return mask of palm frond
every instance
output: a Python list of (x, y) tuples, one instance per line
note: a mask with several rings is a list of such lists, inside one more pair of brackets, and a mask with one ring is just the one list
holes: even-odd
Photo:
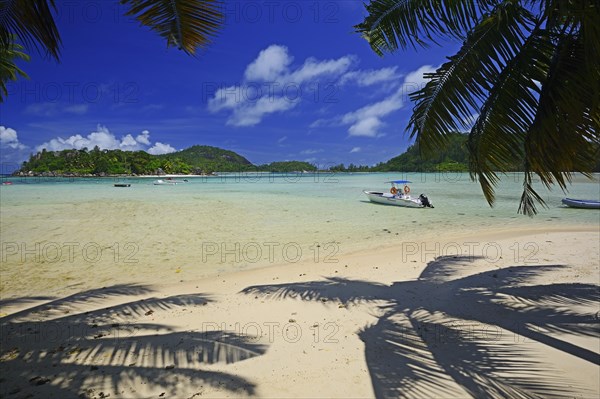
[[(598, 95), (600, 87), (600, 74), (597, 68), (590, 68), (589, 54), (585, 47), (585, 39), (580, 32), (558, 37), (554, 53), (548, 69), (548, 76), (542, 87), (536, 116), (527, 133), (525, 144), (525, 153), (527, 160), (525, 174), (536, 173), (547, 188), (556, 183), (565, 191), (573, 173), (579, 172), (589, 176), (596, 161), (596, 149), (600, 142), (600, 126), (598, 122)], [(531, 197), (527, 198), (523, 197), (521, 207), (523, 211), (530, 210)], [(526, 189), (523, 195), (532, 194), (532, 190)], [(595, 60), (600, 63), (600, 57)]]
[(447, 37), (464, 38), (464, 31), (470, 29), (476, 22), (480, 14), (489, 8), (494, 1), (487, 0), (453, 0), (436, 1), (432, 0), (372, 0), (366, 7), (368, 15), (361, 24), (355, 26), (356, 31), (365, 37), (374, 51), (380, 55), (386, 52), (418, 45), (424, 47), (428, 45), (427, 41), (436, 42), (437, 38)]
[(525, 134), (533, 122), (538, 104), (539, 86), (544, 82), (553, 49), (548, 32), (537, 27), (527, 39), (517, 55), (509, 61), (494, 83), (493, 87), (481, 108), (479, 116), (469, 135), (470, 174), (473, 179), (477, 178), (487, 201), (491, 206), (494, 202), (494, 188), (499, 179), (497, 172), (505, 172), (520, 167), (524, 156), (523, 149)]
[(16, 81), (20, 76), (28, 79), (28, 75), (16, 65), (15, 61), (20, 59), (21, 60), (29, 61), (29, 55), (23, 52), (23, 47), (15, 42), (6, 47), (0, 47), (0, 103), (3, 102), (8, 93), (6, 85), (9, 81)]
[(0, 0), (0, 49), (9, 49), (13, 41), (15, 36), (19, 42), (23, 44), (26, 49), (30, 51), (34, 49), (38, 51), (43, 50), (52, 57), (58, 60), (61, 41), (52, 13), (56, 8), (54, 0)]
[(197, 48), (206, 48), (216, 34), (223, 23), (222, 4), (217, 0), (121, 0), (122, 4), (130, 5), (126, 15), (135, 17), (141, 24), (149, 27), (167, 40), (167, 45), (176, 47), (188, 54), (195, 54)]
[(411, 137), (415, 136), (421, 150), (426, 154), (434, 151), (445, 144), (445, 135), (450, 132), (468, 128), (467, 124), (463, 122), (479, 111), (479, 107), (485, 99), (507, 62), (514, 58), (524, 43), (524, 32), (532, 20), (530, 13), (518, 4), (510, 2), (499, 6), (483, 19), (467, 38), (461, 49), (434, 73), (425, 75), (431, 79), (424, 88), (411, 94), (411, 99), (416, 102), (408, 127)]

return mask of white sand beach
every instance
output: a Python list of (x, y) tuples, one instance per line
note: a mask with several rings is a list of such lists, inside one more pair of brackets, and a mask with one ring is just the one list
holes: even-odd
[(379, 250), (340, 255), (335, 263), (305, 261), (223, 274), (193, 281), (186, 278), (175, 284), (118, 284), (56, 297), (43, 295), (2, 299), (2, 397), (21, 398), (80, 397), (166, 397), (187, 398), (210, 397), (410, 397), (561, 397), (594, 398), (600, 393), (599, 313), (600, 237), (598, 230), (585, 225), (578, 231), (551, 232), (516, 230), (512, 233), (408, 242)]

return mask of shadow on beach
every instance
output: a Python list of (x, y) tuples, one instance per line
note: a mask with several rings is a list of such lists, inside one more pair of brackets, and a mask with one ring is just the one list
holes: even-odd
[[(377, 322), (357, 331), (365, 346), (365, 356), (375, 395), (380, 398), (466, 397), (511, 397), (516, 398), (581, 396), (594, 398), (595, 394), (574, 381), (568, 381), (557, 365), (544, 361), (539, 351), (539, 343), (596, 365), (600, 362), (600, 354), (555, 337), (560, 334), (591, 337), (599, 337), (599, 322), (596, 313), (600, 297), (598, 285), (578, 284), (535, 284), (537, 278), (559, 272), (565, 265), (515, 266), (491, 271), (472, 272), (473, 258), (447, 255), (430, 262), (416, 281), (395, 282), (390, 286), (373, 282), (330, 277), (322, 281), (246, 287), (242, 292), (276, 300), (294, 298), (306, 301), (337, 301), (343, 303), (383, 302)], [(582, 306), (589, 307), (584, 311), (576, 311)]]
[[(100, 308), (102, 301), (115, 298), (146, 295), (153, 293), (150, 288), (140, 285), (119, 285), (111, 287), (91, 290), (63, 298), (50, 300), (46, 297), (8, 299), (1, 302), (3, 306), (34, 305), (1, 318), (0, 396), (59, 398), (86, 397), (90, 398), (146, 396), (159, 397), (160, 393), (169, 397), (180, 395), (181, 383), (194, 389), (188, 396), (202, 395), (203, 387), (213, 387), (223, 391), (252, 396), (255, 391), (255, 383), (228, 373), (200, 369), (203, 365), (219, 363), (229, 364), (264, 354), (267, 347), (234, 333), (222, 331), (199, 332), (175, 331), (164, 325), (152, 323), (152, 315), (156, 312), (185, 307), (202, 306), (210, 302), (210, 298), (201, 294), (179, 295), (163, 298), (150, 297), (133, 301), (127, 300), (114, 306)], [(144, 386), (145, 392), (136, 392), (133, 386)]]

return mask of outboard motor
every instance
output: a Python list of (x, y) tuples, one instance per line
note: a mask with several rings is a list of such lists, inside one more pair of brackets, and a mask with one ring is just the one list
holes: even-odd
[(421, 202), (421, 204), (425, 207), (435, 208), (433, 206), (426, 195), (424, 194), (420, 194), (419, 198)]

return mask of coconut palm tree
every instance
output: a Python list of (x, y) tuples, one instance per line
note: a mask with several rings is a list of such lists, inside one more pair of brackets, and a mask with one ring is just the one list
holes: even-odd
[(410, 47), (425, 47), (443, 40), (461, 40), (462, 47), (433, 73), (424, 75), (430, 80), (423, 88), (410, 95), (415, 104), (407, 130), (416, 139), (425, 155), (444, 145), (449, 131), (469, 130), (470, 173), (473, 180), (478, 179), (488, 204), (494, 204), (494, 188), (499, 179), (499, 173), (507, 171), (516, 159), (521, 160), (525, 174), (519, 212), (531, 215), (536, 213), (536, 203), (544, 205), (544, 201), (532, 186), (535, 174), (547, 188), (557, 183), (564, 191), (574, 172), (580, 172), (589, 176), (596, 161), (600, 139), (600, 10), (596, 0), (373, 0), (366, 6), (368, 14), (363, 22), (355, 27), (378, 55)]
[[(167, 46), (174, 46), (192, 56), (198, 48), (205, 48), (216, 34), (223, 21), (220, 1), (216, 0), (120, 0), (120, 3), (128, 8), (125, 15), (133, 17), (143, 25), (147, 26), (167, 40)], [(52, 14), (56, 9), (55, 0), (0, 0), (0, 52), (5, 60), (4, 53), (15, 48), (15, 42), (20, 42), (28, 52), (35, 50), (46, 53), (49, 57), (59, 60), (60, 56), (61, 38)], [(23, 73), (12, 63), (7, 63), (9, 69), (0, 76), (3, 88), (9, 77)]]

